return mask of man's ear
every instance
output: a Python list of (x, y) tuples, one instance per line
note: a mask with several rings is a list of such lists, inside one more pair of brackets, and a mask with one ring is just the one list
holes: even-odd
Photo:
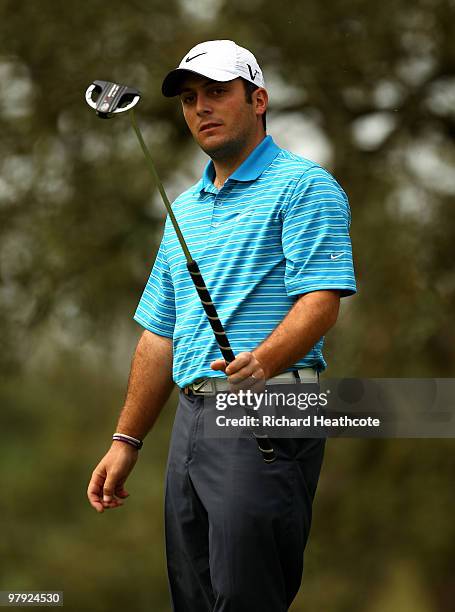
[(268, 104), (268, 94), (265, 88), (257, 88), (252, 94), (252, 98), (255, 111), (257, 115), (262, 115), (266, 112)]

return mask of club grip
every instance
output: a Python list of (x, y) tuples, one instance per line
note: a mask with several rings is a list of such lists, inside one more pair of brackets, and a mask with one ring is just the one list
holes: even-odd
[[(236, 358), (231, 348), (224, 328), (218, 316), (217, 312), (196, 261), (192, 260), (191, 262), (187, 262), (187, 267), (194, 284), (203, 307), (213, 331), (218, 345), (223, 357), (227, 364), (231, 363)], [(271, 463), (275, 461), (277, 457), (271, 442), (267, 435), (253, 431), (253, 435), (256, 440), (258, 448), (265, 463)]]
[(193, 260), (187, 263), (187, 267), (196, 289), (199, 297), (208, 319), (216, 339), (218, 345), (224, 359), (228, 364), (235, 360), (235, 356), (231, 348), (224, 328), (218, 316), (217, 312), (198, 266), (197, 262)]

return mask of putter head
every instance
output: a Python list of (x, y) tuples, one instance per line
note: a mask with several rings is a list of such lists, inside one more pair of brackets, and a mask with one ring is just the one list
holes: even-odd
[(127, 112), (133, 108), (139, 102), (141, 95), (137, 89), (107, 81), (95, 80), (87, 89), (85, 95), (86, 102), (91, 108), (95, 110), (98, 117), (105, 119), (110, 118), (117, 114)]

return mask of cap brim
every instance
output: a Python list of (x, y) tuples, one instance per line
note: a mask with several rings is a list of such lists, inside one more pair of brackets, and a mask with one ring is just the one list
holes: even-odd
[(163, 82), (162, 87), (162, 94), (166, 97), (173, 97), (179, 95), (181, 88), (181, 84), (184, 78), (189, 75), (192, 74), (205, 77), (215, 81), (226, 82), (238, 78), (237, 76), (226, 72), (218, 70), (211, 71), (211, 74), (205, 74), (201, 71), (190, 70), (183, 68), (178, 68), (168, 73)]

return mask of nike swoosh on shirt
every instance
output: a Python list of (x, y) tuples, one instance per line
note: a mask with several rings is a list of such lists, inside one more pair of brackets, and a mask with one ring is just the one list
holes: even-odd
[(200, 56), (209, 53), (207, 52), (204, 52), (200, 53), (191, 57), (187, 57), (185, 60), (186, 64), (187, 63)]
[(235, 217), (235, 221), (237, 221), (244, 217), (251, 215), (253, 211), (251, 210), (249, 211), (245, 211), (247, 212), (240, 213)]
[(343, 251), (342, 253), (336, 254), (336, 255), (332, 253), (330, 256), (331, 261), (332, 260), (339, 259), (344, 253)]

